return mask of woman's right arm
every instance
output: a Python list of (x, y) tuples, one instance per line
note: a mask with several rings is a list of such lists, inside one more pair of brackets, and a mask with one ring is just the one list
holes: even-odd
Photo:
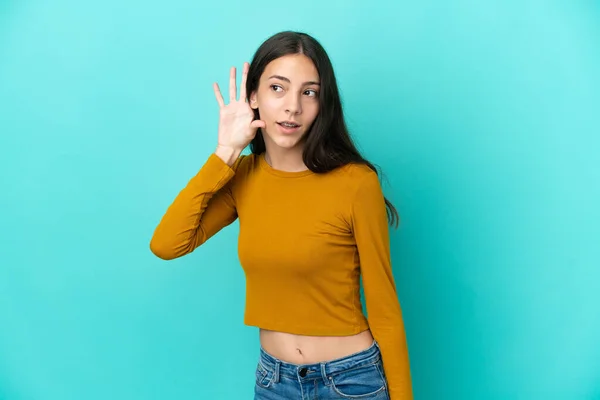
[(231, 186), (232, 180), (238, 167), (244, 156), (239, 157), (239, 152), (218, 148), (216, 152), (211, 154), (198, 172), (179, 193), (167, 210), (155, 230), (150, 243), (150, 250), (161, 259), (168, 260), (174, 259), (190, 253), (223, 228), (235, 221), (237, 214)]
[(168, 209), (156, 228), (150, 243), (151, 251), (157, 256), (166, 260), (177, 258), (189, 253), (202, 244), (224, 227), (232, 223), (237, 217), (234, 197), (232, 191), (232, 179), (244, 156), (239, 157), (242, 151), (256, 135), (257, 129), (266, 127), (265, 122), (254, 118), (254, 113), (246, 101), (246, 80), (250, 64), (244, 63), (240, 93), (240, 100), (236, 99), (236, 71), (234, 66), (230, 71), (229, 104), (225, 105), (217, 83), (212, 84), (220, 111), (217, 151), (211, 154), (199, 171), (180, 192)]

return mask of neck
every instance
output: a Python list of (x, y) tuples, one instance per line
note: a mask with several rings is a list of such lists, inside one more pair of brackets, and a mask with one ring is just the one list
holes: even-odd
[(271, 167), (277, 170), (288, 172), (297, 172), (304, 171), (308, 169), (303, 161), (303, 146), (298, 146), (288, 149), (280, 147), (272, 143), (266, 143), (266, 150), (265, 159)]

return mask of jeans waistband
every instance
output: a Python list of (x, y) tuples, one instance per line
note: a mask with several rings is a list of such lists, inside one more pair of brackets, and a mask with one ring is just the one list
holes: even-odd
[(298, 364), (290, 363), (280, 360), (266, 352), (261, 345), (260, 350), (260, 357), (259, 361), (265, 369), (273, 371), (275, 375), (275, 382), (282, 375), (303, 381), (313, 380), (321, 376), (326, 383), (329, 375), (330, 376), (342, 371), (376, 363), (381, 360), (380, 349), (378, 343), (374, 340), (370, 347), (360, 352), (336, 359), (318, 363), (304, 364)]

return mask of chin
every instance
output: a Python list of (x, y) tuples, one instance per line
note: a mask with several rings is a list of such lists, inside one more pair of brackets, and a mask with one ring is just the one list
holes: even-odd
[(296, 147), (300, 142), (300, 136), (299, 138), (285, 137), (279, 137), (281, 138), (277, 138), (274, 142), (278, 147), (289, 149)]

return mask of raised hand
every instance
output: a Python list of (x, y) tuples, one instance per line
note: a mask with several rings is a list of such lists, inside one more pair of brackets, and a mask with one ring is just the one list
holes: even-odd
[[(221, 158), (231, 158), (238, 155), (251, 141), (255, 136), (258, 128), (266, 128), (265, 122), (261, 120), (254, 120), (254, 114), (252, 109), (246, 100), (246, 83), (249, 67), (249, 63), (244, 63), (240, 93), (240, 100), (236, 99), (237, 95), (236, 78), (236, 68), (232, 67), (230, 71), (229, 92), (229, 104), (225, 105), (221, 92), (217, 83), (213, 84), (215, 95), (220, 108), (219, 117), (218, 137), (217, 154), (226, 156)], [(231, 160), (224, 160), (227, 162)]]

